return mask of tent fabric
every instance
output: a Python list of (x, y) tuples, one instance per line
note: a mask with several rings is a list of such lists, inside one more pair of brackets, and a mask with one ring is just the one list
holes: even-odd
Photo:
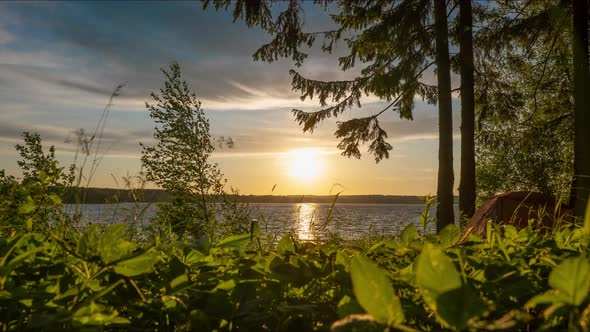
[(529, 221), (534, 221), (536, 226), (542, 230), (545, 231), (553, 227), (557, 220), (565, 220), (569, 221), (573, 220), (572, 214), (572, 210), (565, 205), (558, 202), (553, 198), (548, 195), (537, 192), (532, 192), (521, 191), (517, 192), (510, 192), (494, 196), (487, 201), (477, 209), (472, 218), (465, 224), (462, 239), (466, 239), (470, 234), (479, 235), (485, 235), (486, 231), (486, 224), (490, 220), (495, 224), (509, 224), (519, 228), (523, 228), (529, 225)]

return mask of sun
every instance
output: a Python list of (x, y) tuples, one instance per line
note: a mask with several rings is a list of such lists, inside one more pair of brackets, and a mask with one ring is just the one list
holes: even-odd
[(313, 149), (300, 149), (298, 150), (293, 150), (288, 153), (289, 158), (289, 162), (288, 166), (289, 170), (289, 175), (300, 180), (311, 180), (320, 176), (323, 168), (323, 163), (320, 151)]

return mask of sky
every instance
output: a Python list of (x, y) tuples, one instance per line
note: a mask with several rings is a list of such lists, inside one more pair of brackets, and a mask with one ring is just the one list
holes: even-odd
[[(63, 166), (72, 164), (77, 149), (74, 132), (80, 129), (93, 132), (113, 90), (120, 84), (126, 84), (108, 112), (100, 153), (104, 156), (90, 184), (96, 187), (124, 187), (123, 178), (136, 176), (141, 169), (139, 142), (154, 144), (153, 135), (154, 124), (144, 104), (151, 101), (150, 92), (158, 92), (165, 80), (160, 70), (175, 62), (180, 65), (184, 78), (200, 100), (206, 115), (210, 120), (212, 136), (230, 136), (235, 142), (234, 149), (217, 149), (209, 161), (217, 163), (230, 184), (244, 194), (267, 195), (326, 195), (340, 192), (344, 195), (371, 194), (404, 195), (436, 194), (436, 178), (438, 163), (438, 120), (436, 107), (416, 99), (413, 121), (401, 119), (396, 112), (387, 112), (380, 117), (381, 126), (388, 131), (388, 141), (393, 147), (389, 158), (377, 164), (364, 146), (362, 159), (342, 157), (337, 147), (339, 140), (332, 136), (337, 126), (333, 117), (321, 125), (312, 133), (303, 133), (290, 112), (294, 108), (312, 111), (321, 109), (316, 99), (301, 102), (297, 91), (292, 91), (289, 70), (297, 67), (288, 59), (271, 63), (255, 62), (251, 57), (257, 48), (270, 40), (270, 35), (259, 29), (249, 29), (240, 20), (234, 23), (229, 13), (202, 9), (200, 2), (0, 2), (0, 168), (18, 177), (16, 144), (22, 142), (21, 133), (27, 131), (40, 133), (45, 146), (55, 145), (57, 158)], [(339, 70), (335, 56), (347, 53), (342, 44), (333, 56), (311, 49), (309, 59), (297, 70), (306, 77), (320, 80), (351, 79), (355, 74)], [(459, 183), (460, 132), (459, 100), (453, 97), (455, 190)], [(345, 111), (339, 121), (377, 112), (386, 104), (373, 96), (362, 99), (362, 108)], [(309, 6), (305, 7), (305, 21), (310, 30), (330, 26), (326, 14)], [(426, 73), (425, 79), (434, 81), (433, 73)]]

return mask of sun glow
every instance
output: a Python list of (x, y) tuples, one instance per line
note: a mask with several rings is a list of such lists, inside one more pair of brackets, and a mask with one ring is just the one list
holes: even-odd
[(300, 180), (311, 180), (320, 176), (323, 168), (323, 162), (320, 151), (313, 149), (301, 149), (299, 150), (294, 150), (289, 152), (289, 175)]

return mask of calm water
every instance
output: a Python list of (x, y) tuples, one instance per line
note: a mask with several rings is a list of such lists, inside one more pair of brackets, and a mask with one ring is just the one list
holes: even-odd
[[(336, 204), (332, 212), (330, 221), (326, 223), (330, 208), (330, 203), (257, 203), (250, 205), (250, 214), (252, 218), (259, 220), (261, 231), (279, 235), (283, 232), (293, 230), (301, 240), (312, 240), (325, 237), (330, 232), (335, 232), (347, 239), (355, 238), (369, 233), (390, 234), (402, 229), (409, 223), (414, 223), (420, 230), (419, 217), (425, 205), (415, 204)], [(65, 205), (66, 212), (73, 213), (78, 209), (82, 214), (82, 223), (103, 223), (107, 224), (123, 222), (134, 223), (139, 227), (148, 225), (157, 210), (157, 205), (124, 203), (120, 204), (99, 204)], [(427, 231), (432, 232), (435, 225), (429, 225)], [(434, 209), (430, 214), (434, 216)]]

